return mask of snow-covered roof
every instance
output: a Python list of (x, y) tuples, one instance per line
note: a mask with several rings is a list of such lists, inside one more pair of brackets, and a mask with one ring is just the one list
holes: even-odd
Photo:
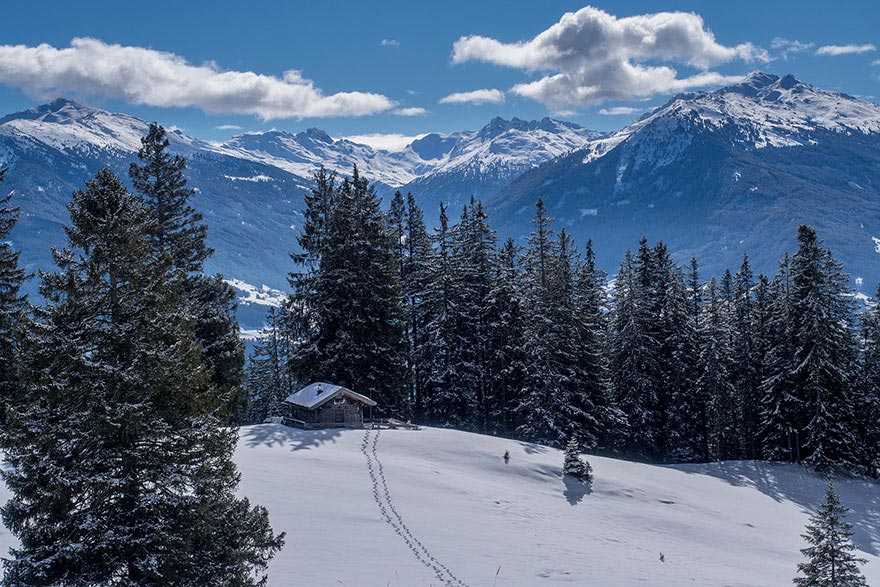
[(341, 396), (346, 396), (357, 401), (364, 403), (370, 406), (374, 406), (378, 403), (368, 397), (341, 386), (323, 382), (315, 382), (296, 392), (287, 397), (285, 402), (309, 409), (316, 409), (331, 399)]

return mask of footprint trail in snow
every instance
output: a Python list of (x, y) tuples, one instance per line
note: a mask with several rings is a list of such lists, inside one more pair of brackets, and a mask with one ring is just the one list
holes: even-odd
[(449, 568), (436, 559), (419, 539), (414, 536), (404, 522), (392, 501), (384, 471), (383, 466), (377, 452), (380, 435), (379, 431), (366, 430), (361, 449), (366, 459), (367, 467), (373, 490), (373, 499), (377, 504), (382, 518), (403, 540), (413, 553), (417, 560), (432, 572), (442, 584), (448, 587), (471, 587), (451, 572)]

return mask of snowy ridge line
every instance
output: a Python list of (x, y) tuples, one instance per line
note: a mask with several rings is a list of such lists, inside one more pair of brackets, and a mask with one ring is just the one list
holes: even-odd
[(471, 587), (459, 579), (444, 565), (431, 554), (421, 541), (414, 537), (393, 505), (384, 472), (383, 466), (378, 457), (377, 451), (379, 439), (379, 434), (377, 430), (370, 443), (371, 431), (367, 430), (364, 435), (361, 450), (365, 457), (368, 471), (373, 489), (373, 499), (377, 504), (383, 519), (404, 541), (413, 552), (416, 559), (435, 574), (438, 580), (448, 587)]

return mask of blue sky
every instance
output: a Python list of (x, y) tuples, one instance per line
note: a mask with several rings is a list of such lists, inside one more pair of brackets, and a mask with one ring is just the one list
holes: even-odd
[[(0, 38), (0, 113), (13, 112), (59, 94), (177, 127), (199, 138), (221, 139), (237, 132), (276, 128), (295, 131), (316, 125), (335, 136), (387, 133), (413, 134), (478, 128), (494, 116), (534, 119), (551, 115), (602, 130), (618, 129), (643, 110), (661, 103), (681, 89), (709, 89), (755, 69), (792, 74), (812, 84), (878, 100), (880, 85), (880, 13), (875, 2), (759, 1), (621, 1), (607, 2), (458, 0), (430, 3), (406, 1), (364, 2), (171, 2), (129, 3), (117, 1), (17, 3), (6, 4)], [(451, 94), (490, 89), (491, 103), (439, 102)], [(588, 6), (599, 11), (582, 11), (574, 22), (559, 26), (562, 15)], [(700, 21), (666, 14), (677, 11), (698, 14)], [(600, 26), (604, 36), (584, 32), (583, 24)], [(72, 39), (90, 39), (70, 51)], [(543, 41), (530, 41), (550, 28)]]

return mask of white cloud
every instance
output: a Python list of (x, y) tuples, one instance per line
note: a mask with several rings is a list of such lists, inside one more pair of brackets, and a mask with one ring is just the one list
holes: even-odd
[(223, 71), (216, 64), (192, 65), (179, 55), (144, 48), (105, 43), (94, 38), (74, 38), (69, 47), (59, 49), (47, 44), (32, 47), (21, 45), (0, 45), (0, 82), (40, 97), (71, 93), (126, 100), (133, 103), (164, 107), (195, 107), (209, 113), (252, 114), (265, 119), (301, 118), (369, 115), (392, 109), (396, 103), (381, 94), (358, 92), (343, 92), (327, 95), (296, 70), (286, 71), (281, 78), (248, 71)]
[(421, 116), (426, 114), (429, 112), (425, 108), (419, 107), (406, 107), (402, 108), (399, 108), (393, 111), (393, 114), (400, 116), (410, 117), (415, 116)]
[[(740, 78), (708, 71), (711, 67), (736, 60), (767, 62), (770, 58), (766, 51), (750, 43), (728, 46), (718, 43), (699, 15), (679, 12), (666, 12), (619, 18), (593, 7), (585, 7), (573, 13), (567, 13), (556, 23), (530, 40), (508, 43), (481, 36), (461, 37), (454, 43), (452, 57), (454, 63), (478, 61), (534, 72), (543, 72), (544, 76), (535, 81), (514, 86), (512, 92), (535, 99), (558, 111), (569, 107), (597, 104), (607, 100), (636, 98), (706, 86), (728, 83)], [(682, 64), (702, 71), (688, 77), (679, 78), (676, 70), (666, 65), (655, 65), (657, 61)]]
[(380, 46), (387, 47), (399, 47), (400, 45), (399, 41), (395, 39), (382, 39), (380, 42)]
[(231, 124), (223, 124), (213, 127), (217, 130), (241, 130), (242, 128), (243, 127), (237, 125)]
[(599, 114), (604, 115), (610, 116), (623, 115), (630, 115), (641, 112), (642, 109), (633, 107), (619, 106), (609, 108), (603, 108), (599, 110)]
[(477, 105), (491, 103), (500, 103), (504, 101), (504, 93), (498, 89), (481, 89), (465, 92), (458, 92), (450, 94), (440, 99), (438, 103), (445, 104), (462, 104), (467, 103)]
[(809, 42), (805, 43), (797, 40), (791, 40), (780, 37), (776, 37), (771, 42), (771, 49), (778, 51), (778, 56), (787, 61), (790, 55), (808, 51), (814, 48), (815, 43)]
[(877, 47), (873, 44), (849, 44), (845, 45), (828, 45), (819, 47), (816, 52), (817, 55), (830, 56), (835, 56), (853, 54), (861, 54), (876, 51)]
[(425, 133), (411, 136), (395, 133), (385, 134), (378, 133), (374, 134), (352, 135), (343, 138), (356, 143), (367, 145), (375, 149), (390, 151), (401, 151), (414, 141), (427, 135)]

